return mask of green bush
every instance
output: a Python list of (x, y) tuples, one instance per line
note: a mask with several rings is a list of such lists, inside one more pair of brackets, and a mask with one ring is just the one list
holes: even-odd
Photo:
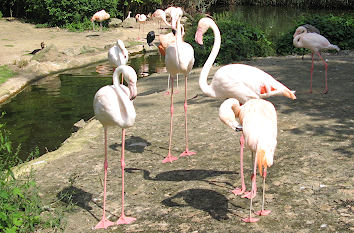
[[(226, 64), (242, 60), (248, 60), (255, 57), (274, 55), (274, 51), (272, 47), (272, 43), (267, 39), (265, 35), (260, 29), (247, 25), (236, 20), (237, 16), (231, 13), (226, 14), (220, 14), (215, 16), (215, 21), (220, 30), (222, 39), (220, 50), (215, 62), (221, 64)], [(191, 44), (194, 48), (196, 61), (195, 62), (195, 66), (200, 66), (205, 63), (211, 51), (214, 40), (214, 35), (212, 30), (208, 30), (204, 35), (203, 41), (205, 42), (203, 48), (194, 41), (194, 37), (198, 21), (193, 23), (192, 28), (188, 28), (185, 37), (185, 41)]]
[(0, 20), (3, 16), (3, 15), (1, 11), (0, 12)]
[(315, 16), (307, 17), (300, 19), (296, 25), (288, 32), (284, 34), (275, 42), (277, 54), (283, 55), (290, 54), (302, 54), (306, 52), (304, 49), (299, 49), (294, 47), (292, 42), (293, 40), (293, 35), (297, 27), (304, 24), (310, 24), (314, 26), (320, 30), (320, 33), (330, 41), (330, 43), (338, 45), (342, 49), (354, 49), (354, 18), (349, 16), (336, 16), (330, 15), (328, 16)]

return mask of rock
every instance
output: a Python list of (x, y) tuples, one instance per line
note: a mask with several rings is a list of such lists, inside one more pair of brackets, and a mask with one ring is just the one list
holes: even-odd
[(135, 18), (129, 18), (125, 19), (122, 23), (122, 27), (127, 28), (136, 28), (138, 27), (138, 23), (137, 25)]
[(109, 24), (108, 22), (108, 27), (111, 28), (117, 28), (122, 26), (123, 21), (121, 19), (115, 18), (111, 18)]
[(58, 49), (54, 44), (50, 44), (50, 45), (46, 47), (39, 52), (34, 55), (31, 59), (31, 61), (34, 60), (39, 62), (54, 61), (62, 61), (63, 59), (63, 54), (59, 53)]

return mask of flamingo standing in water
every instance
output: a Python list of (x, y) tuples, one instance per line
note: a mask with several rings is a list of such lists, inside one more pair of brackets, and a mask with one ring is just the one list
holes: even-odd
[(100, 29), (102, 32), (102, 22), (110, 18), (110, 15), (104, 10), (102, 10), (97, 12), (92, 16), (91, 20), (93, 28), (93, 32), (94, 30), (94, 21), (100, 22)]
[[(109, 49), (108, 54), (108, 58), (109, 62), (114, 68), (115, 69), (121, 65), (126, 65), (128, 61), (129, 56), (128, 51), (125, 47), (125, 46), (122, 40), (118, 39), (115, 45)], [(123, 74), (122, 76), (121, 82), (123, 85)]]
[[(263, 71), (255, 67), (241, 64), (233, 64), (227, 65), (218, 69), (214, 76), (210, 85), (207, 82), (207, 78), (210, 70), (214, 62), (220, 48), (221, 42), (220, 32), (217, 26), (213, 20), (209, 18), (202, 18), (199, 22), (197, 31), (195, 35), (196, 43), (203, 44), (203, 34), (210, 28), (212, 28), (214, 35), (214, 44), (211, 52), (205, 64), (204, 65), (199, 78), (199, 85), (203, 93), (204, 93), (211, 97), (223, 99), (231, 98), (235, 98), (242, 104), (251, 99), (256, 99), (265, 98), (276, 95), (282, 95), (291, 99), (296, 99), (294, 93), (285, 86), (276, 80), (270, 75)], [(244, 193), (246, 189), (243, 176), (243, 155), (240, 153), (240, 164), (242, 188), (241, 189), (237, 188), (232, 191), (235, 195), (240, 195)], [(242, 149), (244, 146), (244, 139), (242, 133), (240, 140), (240, 145)]]
[(310, 74), (310, 93), (312, 93), (312, 80), (314, 65), (314, 53), (318, 55), (324, 64), (325, 66), (325, 88), (322, 94), (326, 94), (328, 92), (327, 79), (327, 66), (328, 66), (324, 59), (322, 57), (320, 53), (321, 50), (330, 50), (334, 49), (338, 51), (341, 49), (336, 45), (331, 44), (325, 37), (319, 34), (315, 33), (309, 33), (305, 27), (301, 26), (296, 29), (296, 31), (294, 34), (293, 45), (298, 48), (306, 48), (311, 50), (312, 52), (312, 62)]
[[(235, 117), (239, 118), (241, 124), (245, 142), (247, 147), (252, 151), (252, 161), (254, 151), (256, 154), (253, 167), (253, 172), (251, 177), (252, 183), (252, 187), (251, 191), (247, 196), (250, 200), (250, 208), (249, 217), (242, 219), (245, 222), (255, 222), (260, 219), (252, 218), (252, 201), (256, 194), (257, 187), (256, 184), (256, 169), (258, 164), (260, 174), (263, 176), (263, 191), (262, 206), (260, 211), (256, 212), (257, 215), (266, 215), (270, 214), (271, 210), (265, 210), (264, 207), (265, 181), (267, 173), (267, 167), (270, 167), (273, 163), (274, 153), (277, 142), (277, 117), (274, 105), (264, 99), (254, 99), (247, 101), (244, 105), (240, 106), (239, 101), (235, 99), (231, 98), (224, 101), (220, 107), (219, 112), (219, 116), (222, 122), (223, 122), (235, 131), (238, 124)], [(243, 157), (243, 147), (241, 147), (241, 160)]]
[(194, 64), (194, 52), (193, 48), (189, 43), (183, 42), (181, 33), (181, 25), (180, 21), (183, 14), (182, 8), (175, 8), (170, 12), (172, 19), (172, 28), (176, 30), (176, 43), (168, 46), (166, 50), (165, 61), (167, 70), (170, 74), (171, 80), (171, 109), (170, 128), (169, 149), (167, 157), (163, 161), (163, 163), (172, 162), (178, 158), (171, 155), (172, 134), (173, 116), (173, 85), (174, 79), (178, 73), (182, 73), (185, 77), (185, 99), (184, 103), (185, 117), (185, 130), (186, 148), (184, 152), (179, 155), (182, 156), (189, 156), (195, 154), (195, 152), (189, 151), (188, 144), (187, 114), (187, 83), (188, 75), (192, 68)]
[(147, 19), (146, 15), (142, 14), (137, 14), (135, 17), (137, 23), (139, 23), (139, 27), (138, 40), (140, 40), (140, 27), (142, 23), (143, 26), (143, 30), (142, 28), (143, 34), (144, 36), (144, 25)]
[[(104, 175), (104, 185), (103, 208), (103, 216), (101, 221), (96, 225), (96, 229), (108, 227), (115, 224), (129, 224), (135, 221), (137, 219), (130, 217), (126, 217), (124, 213), (124, 173), (125, 163), (124, 159), (125, 141), (125, 129), (132, 126), (135, 122), (136, 114), (132, 100), (136, 97), (137, 93), (136, 83), (137, 81), (137, 75), (132, 67), (125, 65), (120, 65), (115, 71), (113, 75), (113, 85), (109, 86), (109, 85), (100, 88), (95, 95), (93, 105), (96, 119), (100, 121), (104, 128), (105, 146)], [(106, 192), (107, 169), (108, 165), (107, 158), (107, 128), (110, 126), (118, 126), (122, 129), (122, 143), (121, 158), (122, 180), (122, 198), (121, 215), (116, 223), (109, 221), (105, 216)], [(119, 84), (118, 77), (122, 73), (128, 84), (128, 87)]]

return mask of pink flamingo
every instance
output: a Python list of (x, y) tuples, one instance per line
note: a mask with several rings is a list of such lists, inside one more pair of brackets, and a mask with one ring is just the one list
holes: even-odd
[(91, 20), (93, 28), (93, 32), (94, 30), (94, 21), (100, 22), (100, 29), (102, 32), (102, 22), (110, 18), (110, 15), (104, 10), (102, 10), (97, 12), (92, 16)]
[(334, 49), (338, 51), (341, 49), (336, 45), (331, 44), (325, 37), (319, 34), (315, 33), (308, 33), (306, 28), (302, 26), (301, 26), (296, 29), (296, 30), (293, 41), (294, 46), (298, 48), (306, 48), (311, 50), (312, 52), (312, 62), (310, 74), (310, 93), (312, 93), (312, 78), (314, 66), (314, 53), (316, 53), (320, 58), (324, 64), (325, 66), (325, 88), (323, 92), (324, 95), (328, 92), (327, 79), (327, 64), (320, 54), (320, 51), (325, 49), (330, 50)]
[[(203, 44), (203, 34), (210, 28), (212, 28), (214, 35), (214, 44), (211, 52), (200, 74), (199, 81), (199, 85), (203, 93), (204, 93), (211, 97), (223, 99), (231, 98), (235, 98), (242, 104), (251, 99), (258, 99), (278, 95), (282, 95), (291, 99), (296, 99), (294, 93), (285, 86), (276, 80), (270, 75), (263, 71), (255, 67), (241, 64), (233, 64), (227, 65), (218, 69), (214, 76), (210, 85), (207, 82), (208, 75), (218, 53), (221, 45), (221, 38), (219, 29), (213, 20), (209, 18), (202, 18), (199, 22), (197, 31), (195, 35), (195, 39), (199, 44)], [(244, 193), (246, 189), (243, 176), (243, 158), (241, 153), (240, 158), (240, 162), (242, 189), (237, 188), (232, 191), (235, 195), (240, 195)], [(243, 135), (241, 135), (240, 142), (242, 149), (244, 145), (244, 140)], [(247, 191), (244, 197), (248, 197), (249, 193)]]
[(147, 19), (146, 15), (142, 14), (138, 14), (135, 16), (136, 22), (140, 23), (139, 24), (139, 29), (138, 40), (140, 40), (140, 27), (141, 23), (143, 26), (143, 30), (142, 28), (143, 34), (144, 36), (144, 23), (145, 23)]
[[(109, 49), (108, 54), (108, 60), (110, 64), (114, 67), (114, 69), (120, 66), (121, 65), (126, 65), (128, 61), (129, 55), (128, 50), (126, 49), (124, 44), (122, 40), (118, 39), (115, 45)], [(121, 82), (123, 85), (123, 75), (122, 78)]]
[[(132, 100), (136, 97), (137, 93), (136, 83), (137, 81), (137, 75), (132, 67), (125, 65), (120, 65), (115, 71), (113, 75), (113, 85), (100, 88), (95, 95), (93, 105), (96, 119), (100, 121), (104, 128), (105, 142), (104, 178), (103, 216), (102, 220), (96, 225), (96, 229), (108, 227), (115, 224), (129, 224), (135, 221), (137, 219), (130, 217), (126, 217), (124, 213), (124, 173), (125, 163), (124, 159), (125, 141), (125, 129), (132, 126), (135, 122), (136, 114)], [(121, 215), (116, 223), (109, 221), (105, 216), (106, 192), (107, 168), (108, 168), (107, 155), (107, 128), (110, 126), (115, 126), (118, 125), (122, 130), (122, 144), (121, 157), (122, 179), (122, 200)], [(119, 84), (118, 78), (121, 73), (128, 83), (128, 87)]]
[(161, 21), (165, 23), (167, 26), (171, 27), (171, 24), (167, 22), (166, 17), (166, 13), (162, 9), (158, 9), (152, 14), (152, 18), (154, 18), (158, 19), (158, 22), (160, 31), (161, 33)]
[(187, 83), (188, 75), (192, 68), (194, 64), (194, 52), (193, 47), (189, 44), (182, 41), (181, 29), (181, 25), (180, 21), (183, 14), (182, 8), (174, 8), (171, 12), (172, 22), (176, 22), (176, 24), (172, 23), (172, 28), (176, 30), (176, 44), (167, 46), (165, 60), (167, 70), (170, 74), (171, 78), (171, 109), (170, 128), (169, 149), (167, 157), (163, 161), (162, 163), (171, 162), (177, 159), (177, 158), (171, 155), (172, 134), (173, 110), (173, 85), (174, 79), (178, 73), (182, 73), (185, 77), (185, 100), (184, 104), (185, 116), (185, 130), (186, 148), (184, 152), (179, 155), (182, 156), (190, 156), (196, 153), (188, 150), (188, 141), (187, 118)]
[[(256, 182), (256, 169), (258, 164), (260, 174), (263, 176), (263, 194), (261, 210), (256, 212), (257, 215), (266, 215), (270, 214), (271, 210), (265, 210), (264, 207), (265, 181), (267, 173), (267, 167), (270, 167), (273, 163), (274, 153), (277, 142), (277, 117), (274, 105), (264, 99), (252, 99), (248, 101), (241, 107), (238, 100), (231, 98), (224, 101), (220, 107), (219, 112), (219, 116), (222, 121), (223, 122), (234, 130), (235, 130), (238, 124), (235, 117), (239, 118), (241, 124), (245, 142), (247, 146), (252, 152), (252, 163), (253, 161), (253, 152), (257, 153), (256, 154), (253, 167), (253, 173), (251, 177), (252, 183), (252, 188), (248, 197), (250, 200), (250, 208), (249, 217), (242, 219), (245, 222), (255, 222), (260, 219), (252, 218), (252, 201), (256, 194), (257, 189)], [(243, 147), (241, 147), (241, 159), (243, 156)]]
[[(165, 56), (167, 47), (170, 45), (171, 45), (175, 44), (176, 40), (176, 35), (175, 37), (176, 32), (173, 28), (172, 30), (173, 31), (167, 34), (160, 34), (159, 37), (160, 43), (158, 47), (159, 51), (162, 56)], [(170, 90), (170, 84), (169, 86), (170, 80), (170, 76), (169, 74), (168, 81), (168, 86), (166, 92), (163, 94), (168, 95), (170, 94), (169, 88)], [(175, 92), (176, 95), (178, 92), (178, 73), (177, 76), (177, 89)], [(185, 33), (182, 33), (182, 38), (184, 34)]]

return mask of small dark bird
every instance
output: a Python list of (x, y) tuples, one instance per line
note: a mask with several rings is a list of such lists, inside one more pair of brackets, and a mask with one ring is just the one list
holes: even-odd
[(152, 42), (153, 42), (155, 38), (155, 34), (154, 31), (150, 31), (147, 35), (147, 42), (149, 46), (152, 46)]
[(44, 42), (41, 42), (40, 46), (41, 44), (41, 49), (37, 49), (33, 50), (30, 54), (34, 55), (35, 54), (42, 50), (45, 46)]

